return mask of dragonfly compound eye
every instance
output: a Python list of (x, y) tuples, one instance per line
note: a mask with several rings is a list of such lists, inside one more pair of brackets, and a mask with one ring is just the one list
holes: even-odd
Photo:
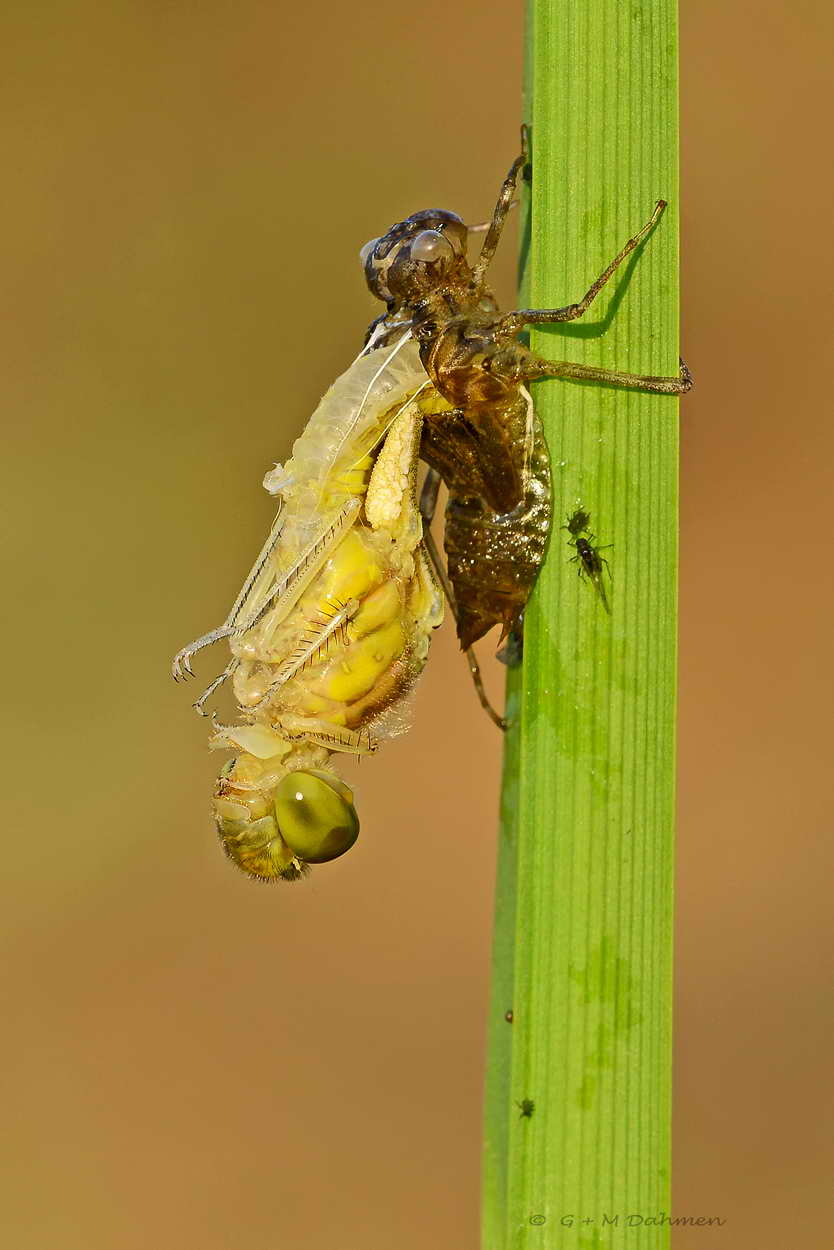
[(324, 863), (336, 858), (348, 851), (358, 837), (359, 825), (349, 788), (333, 775), (312, 771), (295, 771), (282, 778), (275, 791), (275, 812), (282, 839), (299, 859), (306, 863)]
[(443, 234), (436, 230), (426, 230), (417, 235), (410, 246), (410, 256), (412, 260), (427, 263), (433, 263), (453, 260), (455, 253), (452, 244)]

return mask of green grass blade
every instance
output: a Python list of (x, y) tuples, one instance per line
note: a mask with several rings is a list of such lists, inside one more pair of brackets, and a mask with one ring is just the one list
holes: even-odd
[[(491, 983), (488, 1040), (489, 1061), (486, 1077), (484, 1122), (482, 1230), (484, 1247), (503, 1246), (508, 1180), (508, 1159), (510, 1134), (512, 1066), (512, 1024), (505, 1018), (514, 1001), (514, 956), (516, 936), (516, 905), (518, 826), (518, 808), (521, 742), (519, 733), (510, 733), (507, 737), (504, 760), (501, 805), (501, 830), (499, 842), (493, 933), (493, 973)], [(510, 671), (507, 686), (506, 715), (516, 720), (520, 713), (521, 673)]]
[[(554, 525), (548, 558), (526, 617), (524, 669), (511, 693), (520, 705), (520, 727), (507, 742), (487, 1094), (484, 1211), (484, 1250), (667, 1246), (669, 1216), (673, 818), (674, 814), (678, 401), (601, 386), (548, 382), (536, 385), (534, 399), (545, 424), (554, 470)], [(677, 15), (673, 0), (620, 4), (613, 0), (532, 0), (529, 54), (534, 176), (528, 286), (532, 306), (553, 308), (578, 298), (662, 197), (670, 202), (661, 223), (580, 322), (533, 333), (532, 346), (544, 355), (641, 373), (675, 375), (678, 351)], [(607, 616), (591, 584), (578, 578), (561, 524), (579, 500), (590, 513), (598, 544), (609, 544), (611, 616)], [(516, 1103), (533, 1099), (534, 1114), (522, 1117)]]

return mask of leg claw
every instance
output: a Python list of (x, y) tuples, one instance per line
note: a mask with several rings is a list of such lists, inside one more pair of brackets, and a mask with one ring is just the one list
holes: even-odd
[(178, 652), (175, 656), (172, 663), (172, 675), (174, 680), (178, 682), (185, 680), (194, 675), (190, 663), (190, 657), (192, 653), (190, 648), (185, 648)]

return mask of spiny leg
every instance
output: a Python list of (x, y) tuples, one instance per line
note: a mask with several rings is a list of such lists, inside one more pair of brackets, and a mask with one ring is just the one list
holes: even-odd
[(181, 680), (194, 675), (189, 660), (198, 651), (218, 641), (231, 635), (235, 624), (249, 599), (254, 595), (264, 576), (268, 560), (279, 540), (285, 520), (283, 505), (279, 508), (266, 540), (235, 601), (226, 619), (222, 625), (190, 643), (176, 654), (172, 663), (172, 673), (175, 680)]
[(236, 657), (229, 664), (210, 684), (193, 704), (194, 709), (202, 716), (206, 716), (209, 714), (203, 710), (205, 704), (208, 699), (226, 680), (235, 670), (239, 666), (239, 661)]
[(285, 714), (277, 719), (275, 727), (287, 738), (291, 741), (312, 742), (334, 752), (343, 752), (360, 756), (374, 753), (378, 748), (378, 741), (372, 737), (368, 728), (354, 729), (316, 718)]
[(333, 636), (340, 636), (343, 643), (346, 643), (346, 625), (357, 614), (360, 605), (358, 599), (350, 598), (348, 602), (334, 607), (331, 615), (326, 620), (308, 625), (309, 632), (301, 637), (289, 657), (281, 666), (274, 681), (270, 685), (260, 700), (247, 710), (250, 714), (257, 712), (267, 704), (278, 690), (307, 665), (318, 662)]
[(680, 395), (688, 392), (693, 384), (689, 370), (681, 358), (678, 378), (633, 374), (570, 362), (548, 360), (533, 353), (528, 353), (520, 364), (519, 379), (526, 382), (549, 378), (585, 380), (603, 383), (660, 394)]
[(515, 192), (519, 173), (527, 164), (529, 159), (527, 127), (521, 126), (521, 152), (512, 165), (502, 186), (479, 258), (472, 269), (476, 284), (480, 284), (497, 248)]
[(174, 659), (173, 672), (175, 681), (193, 672), (190, 666), (190, 658), (197, 651), (221, 639), (244, 634), (258, 623), (271, 608), (285, 616), (321, 568), (343, 532), (354, 520), (361, 504), (357, 499), (348, 502), (329, 527), (308, 545), (294, 566), (270, 591), (264, 601), (247, 616), (242, 618), (244, 608), (251, 605), (269, 572), (266, 562), (278, 540), (278, 533), (274, 534), (262, 550), (234, 606), (226, 623), (183, 648)]
[(192, 656), (198, 651), (222, 639), (230, 636), (233, 629), (232, 625), (224, 624), (188, 644), (176, 654), (172, 662), (172, 674), (175, 681), (183, 680), (194, 675), (190, 662)]
[(496, 337), (500, 339), (515, 336), (527, 325), (566, 322), (582, 316), (600, 291), (613, 275), (623, 261), (643, 240), (656, 224), (666, 206), (666, 202), (659, 199), (649, 220), (624, 246), (599, 277), (594, 282), (580, 301), (558, 309), (527, 309), (517, 310), (503, 317), (498, 324)]
[(277, 624), (286, 617), (302, 594), (318, 574), (345, 531), (350, 528), (361, 508), (361, 500), (355, 498), (348, 501), (331, 524), (308, 545), (293, 567), (269, 593), (263, 603), (246, 619), (235, 624), (231, 632), (236, 636), (241, 636), (257, 625), (270, 610), (274, 610)]
[(242, 587), (225, 623), (234, 626), (250, 601), (254, 597), (261, 582), (266, 565), (280, 538), (285, 521), (283, 501), (266, 541)]
[[(423, 541), (432, 566), (445, 595), (454, 619), (458, 622), (457, 609), (453, 591), (435, 543), (430, 527), (435, 512), (440, 483), (440, 475), (433, 469), (429, 467), (421, 492), (419, 508), (421, 516), (424, 522)], [(463, 653), (467, 661), (479, 701), (493, 722), (502, 730), (507, 730), (507, 721), (496, 712), (489, 700), (485, 690), (479, 665), (472, 648), (465, 648)]]

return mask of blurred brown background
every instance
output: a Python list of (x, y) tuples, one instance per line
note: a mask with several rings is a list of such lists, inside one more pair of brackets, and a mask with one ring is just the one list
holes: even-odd
[[(9, 3), (3, 9), (3, 365), (6, 630), (4, 967), (2, 1245), (83, 1250), (156, 1246), (206, 1250), (476, 1248), (482, 1074), (499, 759), (499, 736), (477, 706), (448, 628), (443, 630), (415, 701), (413, 730), (359, 770), (364, 835), (354, 851), (298, 889), (257, 887), (225, 864), (206, 813), (219, 758), (205, 753), (206, 727), (168, 676), (171, 653), (223, 617), (272, 515), (259, 479), (286, 452), (326, 386), (351, 358), (372, 309), (355, 261), (359, 245), (402, 215), (435, 202), (482, 220), (516, 147), (521, 55), (520, 5), (295, 5), (223, 0)], [(682, 27), (684, 349), (699, 383), (685, 404), (682, 479), (680, 811), (675, 1209), (726, 1217), (724, 1229), (677, 1235), (677, 1250), (774, 1250), (826, 1238), (826, 1087), (832, 1007), (826, 995), (831, 817), (830, 713), (831, 499), (830, 291), (829, 4), (685, 0)], [(510, 299), (513, 245), (502, 254), (501, 292)], [(211, 678), (217, 660), (202, 656), (198, 675)]]

